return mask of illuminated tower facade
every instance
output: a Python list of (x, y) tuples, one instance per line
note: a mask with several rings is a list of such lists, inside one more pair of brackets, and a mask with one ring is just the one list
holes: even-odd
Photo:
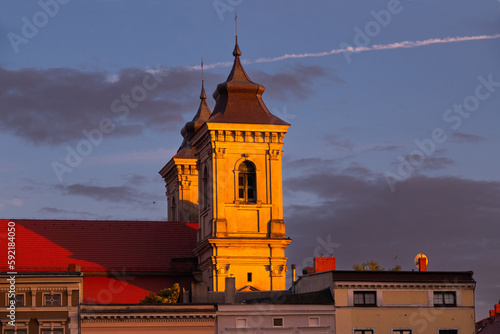
[(233, 275), (236, 280), (236, 288), (242, 290), (284, 290), (286, 266), (285, 248), (292, 242), (286, 235), (283, 217), (282, 176), (282, 153), (283, 139), (290, 125), (269, 112), (262, 99), (264, 87), (251, 81), (243, 69), (240, 59), (241, 53), (236, 39), (233, 67), (226, 81), (218, 85), (213, 95), (216, 102), (214, 109), (208, 120), (198, 129), (191, 140), (197, 158), (199, 203), (198, 208), (199, 235), (198, 244), (194, 251), (199, 260), (199, 264), (203, 279), (212, 291), (224, 291), (224, 278)]

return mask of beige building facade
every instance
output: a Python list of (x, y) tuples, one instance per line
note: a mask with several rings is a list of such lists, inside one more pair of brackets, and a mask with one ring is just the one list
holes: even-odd
[(336, 333), (369, 334), (381, 333), (404, 334), (431, 333), (440, 334), (455, 334), (474, 333), (475, 314), (474, 309), (474, 296), (475, 282), (472, 277), (472, 272), (383, 272), (345, 271), (329, 271), (300, 277), (293, 289), (298, 293), (313, 291), (330, 286), (334, 292), (337, 322), (336, 323)]
[(158, 333), (181, 334), (189, 333), (192, 334), (213, 334), (215, 331), (216, 307), (213, 305), (186, 305), (180, 304), (144, 305), (131, 304), (127, 305), (82, 305), (80, 312), (81, 334), (117, 334)]
[(216, 334), (247, 333), (261, 334), (272, 333), (286, 333), (301, 334), (305, 333), (316, 334), (331, 334), (335, 333), (335, 313), (333, 305), (303, 304), (282, 304), (261, 303), (257, 304), (219, 305), (217, 315), (217, 323)]
[(79, 334), (79, 323), (78, 314), (79, 306), (82, 301), (82, 286), (83, 278), (80, 272), (28, 272), (13, 274), (0, 274), (0, 333), (5, 334)]

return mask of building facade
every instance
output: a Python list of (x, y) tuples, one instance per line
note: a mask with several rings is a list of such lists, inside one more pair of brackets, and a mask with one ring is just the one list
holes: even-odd
[(0, 333), (5, 334), (79, 334), (79, 306), (83, 300), (83, 278), (81, 272), (35, 272), (0, 275)]
[[(213, 95), (216, 103), (212, 114), (206, 105), (204, 88), (202, 87), (200, 107), (193, 121), (187, 123), (181, 132), (184, 140), (177, 154), (160, 172), (167, 184), (168, 208), (168, 218), (180, 219), (192, 217), (192, 210), (185, 207), (198, 209), (197, 220), (199, 224), (198, 243), (194, 251), (199, 260), (199, 270), (209, 289), (215, 291), (224, 291), (225, 277), (235, 276), (238, 289), (285, 290), (286, 259), (285, 250), (291, 241), (286, 235), (283, 217), (282, 178), (282, 153), (283, 139), (290, 125), (269, 112), (262, 99), (264, 87), (251, 81), (243, 68), (240, 59), (241, 53), (237, 41), (233, 53), (234, 63), (227, 80), (219, 85)], [(194, 196), (197, 187), (198, 196)]]
[(441, 334), (455, 334), (474, 333), (475, 312), (474, 296), (475, 282), (472, 277), (472, 272), (427, 272), (365, 271), (328, 271), (301, 276), (294, 286), (294, 292), (299, 293), (315, 291), (329, 287), (334, 291), (336, 314), (336, 333), (369, 334), (383, 333), (402, 334), (430, 333)]
[(82, 305), (80, 312), (81, 334), (115, 334), (158, 333), (181, 334), (189, 333), (192, 334), (212, 334), (215, 332), (216, 314), (216, 305), (188, 305), (176, 304), (150, 305), (124, 304), (122, 305)]

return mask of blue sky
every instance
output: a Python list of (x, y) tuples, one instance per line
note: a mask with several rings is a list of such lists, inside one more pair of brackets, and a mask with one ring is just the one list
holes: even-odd
[[(212, 91), (228, 76), (234, 43), (234, 9), (238, 12), (238, 36), (245, 68), (251, 79), (267, 87), (263, 99), (274, 114), (292, 124), (285, 140), (284, 171), (285, 215), (288, 233), (294, 240), (288, 250), (289, 262), (304, 267), (313, 255), (334, 253), (340, 269), (350, 269), (353, 265), (373, 258), (388, 268), (400, 263), (405, 271), (413, 269), (413, 257), (422, 251), (430, 257), (429, 270), (473, 270), (478, 284), (476, 292), (477, 319), (483, 318), (500, 297), (498, 253), (500, 228), (499, 120), (500, 92), (500, 2), (495, 0), (399, 1), (275, 1), (223, 0), (218, 1), (48, 0), (37, 2), (3, 0), (0, 13), (0, 135), (0, 216), (7, 218), (88, 219), (165, 219), (166, 203), (163, 181), (157, 173), (181, 144), (180, 128), (196, 113), (201, 77), (199, 62), (203, 56), (209, 107), (213, 108)], [(155, 72), (159, 84), (122, 119), (112, 108), (113, 101), (154, 79)], [(86, 148), (84, 131), (100, 130), (100, 123), (108, 118), (114, 128)], [(65, 159), (69, 151), (79, 148), (89, 154), (71, 168)], [(64, 164), (69, 168), (58, 177), (53, 165)], [(349, 46), (361, 52), (339, 52)]]

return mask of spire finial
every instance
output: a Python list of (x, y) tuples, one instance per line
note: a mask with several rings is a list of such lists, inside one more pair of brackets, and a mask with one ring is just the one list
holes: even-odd
[(237, 12), (235, 9), (235, 20), (234, 18), (235, 22), (235, 31), (236, 39), (238, 34), (237, 31)]
[(235, 47), (233, 52), (233, 56), (236, 57), (241, 56), (242, 53), (241, 52), (238, 45), (237, 25), (237, 13), (235, 10), (235, 22), (236, 36), (236, 40)]
[(203, 62), (203, 56), (201, 59), (201, 64), (202, 80), (202, 87), (200, 95), (200, 99), (203, 100), (207, 99), (206, 98), (206, 96), (204, 86), (204, 81)]
[(201, 67), (202, 81), (204, 80), (204, 76), (203, 67), (204, 66), (203, 61), (203, 57), (201, 57)]

